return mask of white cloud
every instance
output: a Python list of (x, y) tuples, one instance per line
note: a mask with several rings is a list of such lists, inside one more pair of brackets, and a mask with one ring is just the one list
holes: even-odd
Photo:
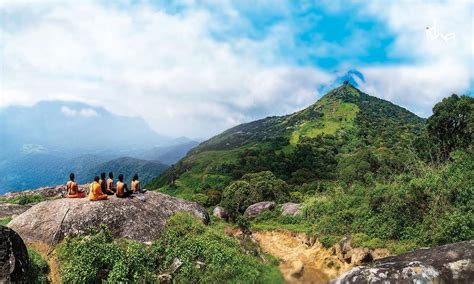
[[(242, 39), (221, 42), (210, 36), (210, 31), (218, 24), (212, 14), (205, 10), (197, 8), (187, 10), (181, 13), (170, 14), (147, 5), (132, 6), (127, 10), (104, 6), (91, 2), (71, 2), (32, 4), (13, 2), (3, 8), (13, 18), (28, 11), (36, 17), (26, 23), (22, 22), (12, 28), (3, 25), (1, 45), (3, 49), (0, 59), (3, 63), (1, 91), (3, 95), (0, 105), (19, 104), (31, 104), (40, 100), (74, 100), (101, 106), (114, 113), (143, 117), (153, 128), (161, 133), (178, 136), (207, 137), (236, 124), (269, 115), (282, 114), (296, 110), (314, 101), (317, 96), (317, 87), (330, 81), (331, 77), (326, 72), (313, 68), (279, 65), (271, 56), (276, 36), (283, 37), (278, 28), (261, 41)], [(238, 17), (229, 5), (227, 14)]]
[[(282, 42), (292, 42), (291, 28), (282, 23), (273, 26), (263, 38), (232, 37), (226, 41), (220, 41), (211, 36), (211, 32), (225, 33), (230, 28), (222, 25), (221, 16), (244, 29), (249, 25), (229, 1), (206, 1), (207, 10), (193, 1), (180, 1), (188, 8), (180, 12), (170, 13), (148, 4), (105, 6), (92, 1), (27, 1), (13, 0), (0, 2), (0, 14), (6, 18), (0, 26), (0, 106), (16, 104), (31, 105), (40, 100), (74, 100), (102, 107), (117, 114), (143, 117), (157, 132), (175, 136), (208, 137), (236, 124), (265, 116), (289, 113), (310, 104), (318, 97), (317, 88), (332, 81), (337, 74), (327, 72), (315, 67), (299, 67), (287, 63), (276, 50)], [(472, 25), (469, 1), (438, 2), (414, 1), (375, 1), (359, 3), (364, 7), (358, 14), (379, 19), (397, 37), (390, 51), (392, 56), (407, 58), (410, 63), (366, 66), (343, 66), (363, 71), (367, 81), (360, 86), (367, 92), (393, 101), (425, 115), (429, 114), (432, 104), (453, 92), (463, 93), (474, 78), (467, 62), (472, 61), (472, 38), (468, 27)], [(330, 56), (350, 47), (361, 53), (370, 40), (359, 41), (355, 33), (349, 42), (355, 46), (340, 46), (323, 42), (315, 43), (315, 55)], [(456, 40), (451, 42), (429, 41), (425, 35), (425, 27), (433, 22), (435, 18), (441, 32), (456, 32)], [(287, 11), (285, 4), (268, 1), (258, 6), (270, 5), (273, 10)], [(340, 1), (327, 1), (330, 11), (335, 12), (343, 6)], [(77, 115), (95, 115), (90, 112), (70, 109)], [(242, 4), (253, 8), (254, 1)], [(219, 9), (220, 15), (213, 14), (212, 9)]]
[(94, 109), (90, 108), (84, 108), (77, 110), (70, 108), (66, 106), (62, 106), (61, 108), (61, 112), (65, 115), (70, 117), (74, 117), (81, 116), (86, 118), (98, 116), (98, 114)]
[[(391, 55), (410, 59), (410, 63), (395, 64), (389, 65), (369, 66), (359, 69), (366, 76), (366, 83), (362, 83), (361, 88), (368, 93), (384, 98), (403, 105), (424, 116), (430, 115), (432, 106), (443, 98), (453, 93), (463, 94), (469, 91), (470, 83), (474, 79), (474, 75), (471, 66), (473, 61), (472, 52), (472, 33), (470, 29), (472, 13), (472, 5), (470, 1), (459, 0), (451, 1), (406, 1), (389, 2), (374, 1), (367, 5), (367, 13), (372, 16), (380, 18), (396, 36), (396, 40), (389, 51)], [(448, 41), (440, 37), (435, 38), (427, 36), (427, 27), (433, 29), (434, 22), (438, 33), (446, 35), (452, 33), (455, 37)]]

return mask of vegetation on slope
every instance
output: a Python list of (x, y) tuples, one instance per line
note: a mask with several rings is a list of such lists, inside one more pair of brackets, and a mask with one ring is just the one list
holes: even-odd
[[(61, 273), (64, 283), (85, 283), (101, 281), (109, 283), (128, 282), (135, 283), (158, 282), (158, 274), (168, 272), (173, 260), (177, 257), (183, 264), (173, 275), (173, 280), (177, 283), (215, 283), (220, 282), (224, 279), (229, 282), (238, 283), (282, 283), (282, 278), (274, 264), (264, 264), (256, 257), (242, 253), (239, 243), (234, 239), (225, 235), (222, 231), (204, 225), (187, 214), (177, 213), (168, 221), (166, 231), (162, 237), (149, 245), (127, 240), (113, 240), (109, 232), (103, 229), (92, 232), (90, 236), (80, 236), (66, 239), (57, 250), (58, 255), (62, 265)], [(196, 267), (196, 261), (200, 261), (206, 264), (203, 268)]]
[(434, 107), (434, 114), (426, 121), (398, 106), (362, 93), (347, 83), (326, 95), (313, 105), (297, 113), (282, 117), (273, 117), (235, 127), (203, 143), (177, 164), (152, 182), (151, 186), (172, 194), (197, 201), (206, 206), (223, 205), (236, 220), (249, 204), (265, 200), (301, 202), (305, 207), (302, 217), (281, 217), (276, 213), (265, 214), (254, 222), (254, 226), (262, 228), (288, 228), (317, 235), (328, 244), (337, 241), (347, 233), (359, 236), (360, 242), (372, 247), (379, 246), (390, 247), (397, 253), (416, 246), (435, 245), (474, 238), (474, 185), (473, 152), (474, 98), (453, 95)]

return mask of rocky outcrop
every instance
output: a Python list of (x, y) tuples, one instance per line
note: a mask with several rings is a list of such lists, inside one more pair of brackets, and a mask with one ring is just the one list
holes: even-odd
[(166, 222), (170, 216), (179, 211), (187, 212), (207, 224), (209, 217), (206, 210), (195, 202), (186, 201), (156, 192), (148, 192), (138, 198), (118, 198), (110, 195), (108, 200), (90, 202), (87, 198), (75, 199), (65, 198), (41, 202), (9, 222), (9, 226), (19, 233), (25, 241), (34, 242), (38, 241), (48, 243), (52, 241), (56, 243), (68, 235), (85, 234), (93, 227), (106, 225), (114, 236), (145, 242), (151, 241), (159, 237), (163, 230)]
[(32, 206), (30, 205), (24, 205), (5, 203), (0, 203), (0, 218), (10, 217), (18, 215), (26, 211), (27, 210)]
[[(49, 199), (63, 197), (67, 192), (66, 186), (64, 185), (59, 185), (55, 186), (43, 187), (36, 189), (26, 190), (18, 192), (11, 192), (7, 193), (2, 196), (4, 198), (9, 199), (17, 197), (24, 195), (41, 195)], [(84, 191), (88, 192), (89, 188), (89, 184), (83, 184), (85, 185), (80, 185), (78, 186), (80, 191)]]
[(0, 226), (0, 283), (18, 283), (27, 281), (27, 271), (29, 263), (27, 248), (19, 235), (14, 231), (6, 227)]
[(282, 213), (280, 214), (285, 215), (296, 216), (301, 215), (301, 204), (297, 203), (285, 203), (283, 204), (282, 205)]
[(420, 249), (397, 256), (383, 258), (374, 262), (369, 266), (362, 266), (354, 268), (331, 283), (474, 283), (474, 241), (467, 241), (426, 249)]
[(264, 211), (269, 210), (271, 210), (275, 208), (275, 202), (271, 202), (266, 201), (257, 203), (251, 205), (245, 210), (244, 215), (245, 216), (250, 219), (254, 219), (256, 217), (261, 213)]
[(218, 206), (214, 208), (213, 212), (213, 216), (218, 217), (216, 218), (227, 220), (228, 218), (228, 214), (226, 210), (222, 207)]

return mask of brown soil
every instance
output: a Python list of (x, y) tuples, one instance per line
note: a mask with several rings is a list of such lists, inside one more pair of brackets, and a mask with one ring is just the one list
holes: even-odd
[(55, 255), (54, 251), (48, 255), (49, 245), (46, 244), (42, 242), (35, 242), (33, 243), (29, 243), (26, 245), (39, 253), (48, 264), (50, 270), (48, 276), (49, 281), (54, 284), (58, 284), (61, 283), (59, 270), (60, 268), (59, 263), (56, 256)]
[(297, 234), (281, 231), (264, 231), (260, 232), (254, 232), (253, 235), (256, 239), (264, 252), (272, 255), (280, 260), (279, 268), (284, 278), (287, 283), (326, 283), (343, 273), (351, 268), (351, 266), (342, 262), (332, 253), (331, 249), (325, 249), (318, 241), (313, 245), (307, 245), (305, 234)]

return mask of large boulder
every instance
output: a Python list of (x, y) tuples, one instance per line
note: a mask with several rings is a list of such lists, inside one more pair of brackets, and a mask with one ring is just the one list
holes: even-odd
[(263, 201), (265, 202), (261, 202), (250, 205), (245, 211), (244, 214), (247, 218), (252, 219), (254, 218), (264, 211), (269, 210), (273, 210), (275, 207), (275, 202)]
[(474, 283), (474, 241), (470, 240), (428, 249), (421, 249), (400, 255), (380, 259), (372, 263), (371, 265), (355, 267), (331, 283)]
[(156, 192), (148, 192), (142, 196), (133, 198), (118, 198), (110, 195), (108, 200), (96, 201), (90, 201), (86, 198), (76, 199), (65, 198), (41, 202), (15, 218), (8, 225), (22, 236), (25, 241), (32, 242), (38, 241), (48, 243), (52, 241), (56, 243), (68, 235), (83, 234), (89, 232), (92, 227), (106, 225), (115, 237), (121, 237), (144, 242), (152, 241), (160, 236), (169, 217), (179, 211), (187, 212), (207, 224), (209, 220), (208, 212), (197, 203), (183, 200)]
[(4, 226), (0, 226), (0, 283), (26, 283), (27, 279), (27, 271), (29, 264), (28, 254), (26, 246), (20, 236), (14, 231)]
[(282, 205), (282, 215), (296, 216), (301, 215), (301, 204), (297, 203), (285, 203), (283, 204)]

